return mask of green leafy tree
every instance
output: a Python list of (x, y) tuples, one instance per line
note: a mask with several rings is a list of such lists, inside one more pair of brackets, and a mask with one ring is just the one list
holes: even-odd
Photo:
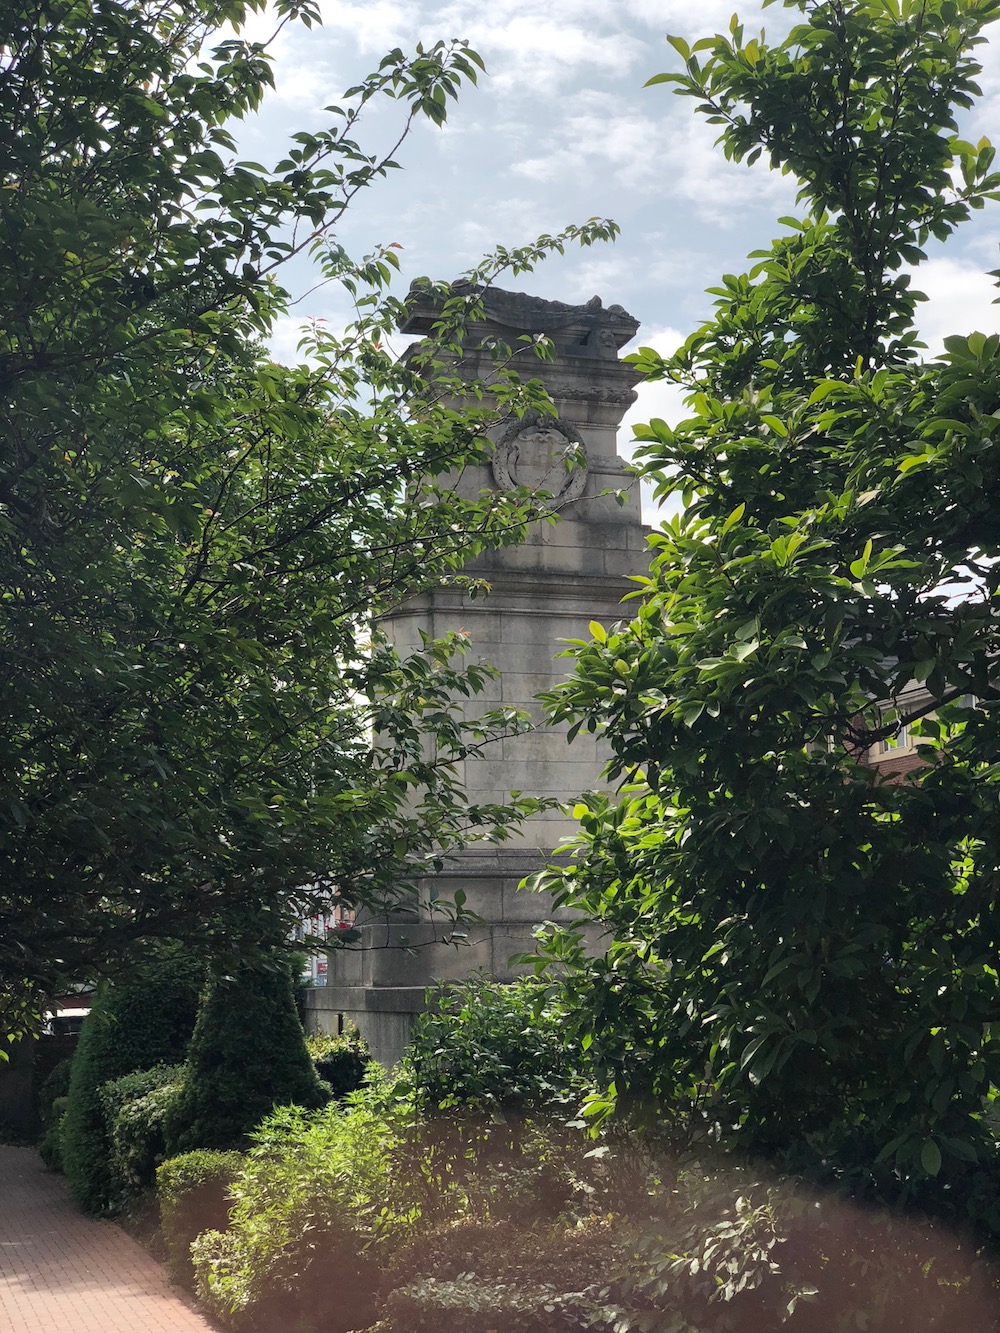
[[(336, 223), (355, 195), (397, 164), (359, 142), (359, 121), (375, 98), (398, 106), (400, 143), (418, 117), (442, 123), (450, 100), (482, 63), (462, 41), (391, 54), (330, 113), (329, 128), (296, 136), (273, 168), (235, 159), (232, 123), (257, 108), (271, 80), (269, 46), (240, 34), (258, 0), (141, 0), (131, 5), (61, 0), (44, 7), (13, 2), (0, 15), (0, 312), (0, 611), (0, 1017), (13, 1034), (65, 980), (115, 968), (144, 941), (164, 937), (201, 941), (207, 951), (281, 937), (289, 918), (327, 906), (332, 892), (375, 903), (407, 891), (431, 858), (473, 829), (501, 835), (517, 809), (469, 806), (448, 767), (469, 747), (516, 722), (498, 712), (464, 731), (449, 700), (480, 685), (481, 673), (461, 671), (459, 637), (403, 664), (370, 637), (369, 620), (408, 592), (451, 576), (475, 550), (517, 539), (532, 509), (527, 496), (462, 500), (446, 479), (482, 453), (486, 424), (539, 393), (505, 362), (532, 349), (503, 350), (482, 411), (460, 415), (446, 406), (440, 360), (477, 308), (476, 293), (443, 291), (439, 335), (399, 366), (383, 346), (403, 307), (385, 292), (397, 260), (391, 246), (354, 263), (336, 243)], [(277, 366), (260, 346), (287, 302), (282, 266), (304, 252), (357, 300), (357, 319), (343, 335), (307, 334), (308, 366)], [(506, 268), (517, 273), (574, 237), (586, 243), (614, 229), (599, 223), (495, 255), (473, 274), (474, 288)], [(313, 4), (278, 0), (275, 24), (318, 21)]]
[[(632, 623), (576, 647), (577, 674), (552, 702), (557, 717), (607, 733), (622, 794), (585, 801), (571, 867), (545, 876), (558, 898), (597, 918), (611, 934), (607, 951), (588, 959), (574, 929), (549, 935), (548, 954), (571, 965), (571, 1003), (609, 1090), (590, 1106), (598, 1118), (623, 1101), (653, 1105), (686, 1141), (765, 1154), (783, 1167), (838, 1177), (860, 1192), (954, 1212), (997, 1232), (996, 1157), (988, 1110), (999, 1086), (998, 987), (1000, 541), (999, 338), (976, 333), (948, 338), (941, 356), (921, 360), (913, 316), (920, 298), (906, 270), (1000, 190), (992, 146), (960, 139), (954, 114), (977, 96), (975, 48), (1000, 9), (995, 0), (785, 0), (805, 17), (779, 45), (746, 36), (735, 19), (728, 35), (674, 43), (683, 69), (657, 78), (696, 100), (735, 162), (761, 157), (798, 180), (801, 212), (746, 273), (715, 287), (716, 314), (670, 359), (644, 349), (634, 359), (647, 374), (685, 387), (692, 415), (674, 428), (659, 420), (637, 430), (661, 496), (679, 489), (685, 507), (653, 536), (653, 566)], [(916, 781), (891, 781), (861, 760), (905, 723), (918, 730), (927, 764)], [(915, 681), (932, 699), (909, 707)]]

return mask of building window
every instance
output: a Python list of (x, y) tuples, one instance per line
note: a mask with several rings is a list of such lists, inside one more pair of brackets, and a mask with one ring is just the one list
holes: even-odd
[(894, 735), (882, 739), (879, 743), (879, 754), (887, 754), (912, 748), (912, 743), (909, 724), (901, 724)]

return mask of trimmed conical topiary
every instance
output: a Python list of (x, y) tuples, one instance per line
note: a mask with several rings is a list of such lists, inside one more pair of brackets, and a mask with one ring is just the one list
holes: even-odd
[(294, 1104), (312, 1109), (328, 1103), (331, 1089), (319, 1079), (306, 1047), (304, 1033), (296, 1011), (290, 969), (284, 960), (244, 963), (226, 975), (217, 975), (205, 995), (189, 1050), (185, 1087), (172, 1113), (167, 1143), (171, 1154), (203, 1148), (226, 1149), (241, 1146), (245, 1138), (275, 1106)]

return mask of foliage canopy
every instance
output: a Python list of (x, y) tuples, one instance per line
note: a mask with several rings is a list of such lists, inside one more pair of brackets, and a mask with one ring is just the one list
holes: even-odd
[[(546, 884), (609, 929), (612, 943), (596, 960), (584, 956), (576, 930), (552, 931), (545, 951), (570, 966), (574, 1010), (609, 1091), (591, 1105), (598, 1118), (620, 1101), (649, 1101), (681, 1120), (687, 1139), (766, 1154), (784, 1167), (840, 1177), (856, 1190), (951, 1211), (997, 1232), (996, 1153), (988, 1112), (1000, 1084), (997, 953), (1000, 873), (998, 655), (1000, 651), (1000, 449), (1000, 338), (976, 333), (948, 338), (942, 355), (920, 359), (909, 268), (1000, 191), (992, 146), (962, 141), (954, 115), (978, 95), (975, 49), (1000, 6), (988, 0), (785, 0), (804, 17), (777, 46), (732, 29), (692, 44), (671, 38), (684, 66), (657, 79), (696, 99), (732, 160), (765, 158), (798, 180), (801, 212), (744, 275), (727, 275), (716, 289), (716, 314), (670, 359), (644, 348), (634, 359), (647, 375), (683, 385), (692, 415), (673, 429), (658, 419), (639, 429), (646, 466), (661, 495), (679, 490), (684, 510), (653, 536), (654, 563), (630, 625), (575, 647), (576, 677), (552, 700), (555, 717), (606, 731), (624, 787), (618, 800), (594, 795), (578, 808), (580, 833), (570, 868), (549, 871)], [(894, 781), (859, 760), (906, 724), (915, 728), (927, 763), (918, 780)]]
[[(290, 917), (328, 905), (332, 892), (378, 905), (405, 892), (427, 860), (473, 829), (500, 837), (517, 808), (470, 807), (452, 779), (450, 761), (516, 720), (499, 712), (464, 730), (448, 701), (481, 686), (481, 673), (461, 671), (459, 638), (402, 663), (371, 639), (368, 619), (413, 590), (452, 575), (475, 550), (517, 539), (532, 508), (529, 496), (461, 500), (446, 480), (481, 453), (488, 421), (537, 397), (537, 387), (500, 363), (481, 412), (459, 415), (443, 404), (439, 357), (477, 305), (444, 289), (439, 335), (401, 366), (383, 345), (403, 306), (384, 292), (397, 261), (392, 246), (353, 262), (335, 241), (336, 222), (355, 196), (397, 164), (361, 143), (361, 118), (376, 98), (399, 108), (398, 147), (418, 118), (440, 124), (460, 85), (474, 80), (482, 61), (462, 41), (391, 53), (329, 113), (328, 129), (297, 134), (273, 168), (236, 159), (232, 123), (257, 108), (271, 81), (268, 44), (242, 34), (246, 17), (264, 4), (222, 0), (59, 0), (43, 7), (13, 2), (1, 14), (0, 407), (4, 445), (0, 471), (0, 996), (8, 1031), (16, 1031), (33, 994), (116, 966), (144, 939), (198, 939), (207, 950), (281, 938)], [(308, 366), (277, 366), (260, 343), (291, 299), (280, 283), (284, 265), (304, 251), (356, 300), (357, 318), (345, 334), (307, 333)], [(614, 234), (611, 224), (594, 223), (488, 259), (471, 277), (481, 284), (506, 267), (519, 273), (550, 250)], [(313, 4), (278, 0), (275, 24), (319, 21)], [(373, 753), (371, 727), (385, 739)]]

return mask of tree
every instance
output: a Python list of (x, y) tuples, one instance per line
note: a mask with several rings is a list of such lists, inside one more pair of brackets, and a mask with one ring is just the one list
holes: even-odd
[[(446, 478), (481, 455), (487, 422), (539, 394), (503, 362), (533, 349), (503, 350), (482, 411), (460, 415), (444, 406), (438, 353), (476, 313), (477, 297), (445, 291), (438, 339), (398, 366), (381, 344), (403, 307), (384, 292), (396, 263), (392, 246), (353, 263), (337, 244), (334, 226), (355, 195), (397, 164), (358, 142), (359, 119), (376, 97), (399, 103), (401, 143), (417, 117), (443, 122), (449, 101), (482, 63), (462, 41), (391, 54), (330, 113), (330, 129), (297, 136), (274, 169), (235, 159), (230, 123), (257, 107), (271, 79), (267, 46), (239, 35), (250, 5), (231, 0), (58, 0), (50, 6), (7, 5), (0, 21), (3, 180), (0, 192), (0, 378), (5, 448), (0, 470), (0, 828), (0, 1009), (11, 1032), (62, 983), (114, 968), (150, 938), (197, 939), (207, 951), (281, 937), (291, 916), (327, 905), (334, 890), (347, 901), (403, 895), (424, 863), (473, 828), (500, 836), (517, 809), (470, 807), (452, 779), (451, 760), (514, 720), (496, 713), (463, 732), (448, 701), (482, 680), (461, 668), (459, 637), (403, 664), (371, 637), (369, 620), (408, 592), (453, 575), (475, 550), (517, 539), (533, 509), (526, 496), (462, 501)], [(279, 283), (283, 264), (305, 250), (357, 299), (357, 320), (344, 335), (308, 334), (309, 366), (283, 367), (270, 362), (260, 343), (290, 299)], [(489, 259), (472, 276), (480, 284), (506, 268), (518, 273), (550, 250), (614, 232), (598, 222)], [(276, 23), (318, 21), (312, 3), (278, 0)], [(371, 727), (383, 731), (384, 745), (372, 752)], [(235, 35), (210, 43), (223, 22)]]
[[(598, 1119), (619, 1103), (651, 1103), (685, 1141), (765, 1155), (781, 1167), (839, 1179), (858, 1192), (952, 1212), (997, 1234), (996, 1149), (986, 1114), (1000, 1084), (997, 953), (1000, 868), (998, 729), (1000, 339), (976, 333), (948, 338), (943, 355), (921, 360), (913, 318), (919, 297), (906, 270), (985, 202), (1000, 197), (992, 146), (960, 139), (954, 115), (978, 94), (974, 49), (1000, 8), (993, 0), (785, 0), (806, 16), (779, 45), (745, 36), (741, 25), (692, 45), (671, 37), (684, 69), (657, 77), (697, 100), (733, 161), (767, 160), (799, 181), (802, 211), (744, 275), (723, 278), (713, 317), (670, 359), (645, 349), (634, 358), (647, 375), (684, 385), (693, 415), (674, 428), (659, 420), (637, 430), (660, 495), (679, 489), (685, 508), (653, 536), (654, 562), (633, 622), (575, 647), (576, 674), (552, 701), (555, 717), (607, 732), (622, 795), (586, 799), (570, 866), (543, 876), (558, 898), (599, 919), (611, 935), (606, 953), (587, 959), (575, 930), (551, 932), (545, 950), (570, 966), (570, 1003), (609, 1090), (590, 1106)], [(887, 782), (858, 758), (905, 723), (918, 729), (929, 764), (917, 781)], [(936, 702), (906, 715), (899, 699), (911, 681), (924, 682)]]

